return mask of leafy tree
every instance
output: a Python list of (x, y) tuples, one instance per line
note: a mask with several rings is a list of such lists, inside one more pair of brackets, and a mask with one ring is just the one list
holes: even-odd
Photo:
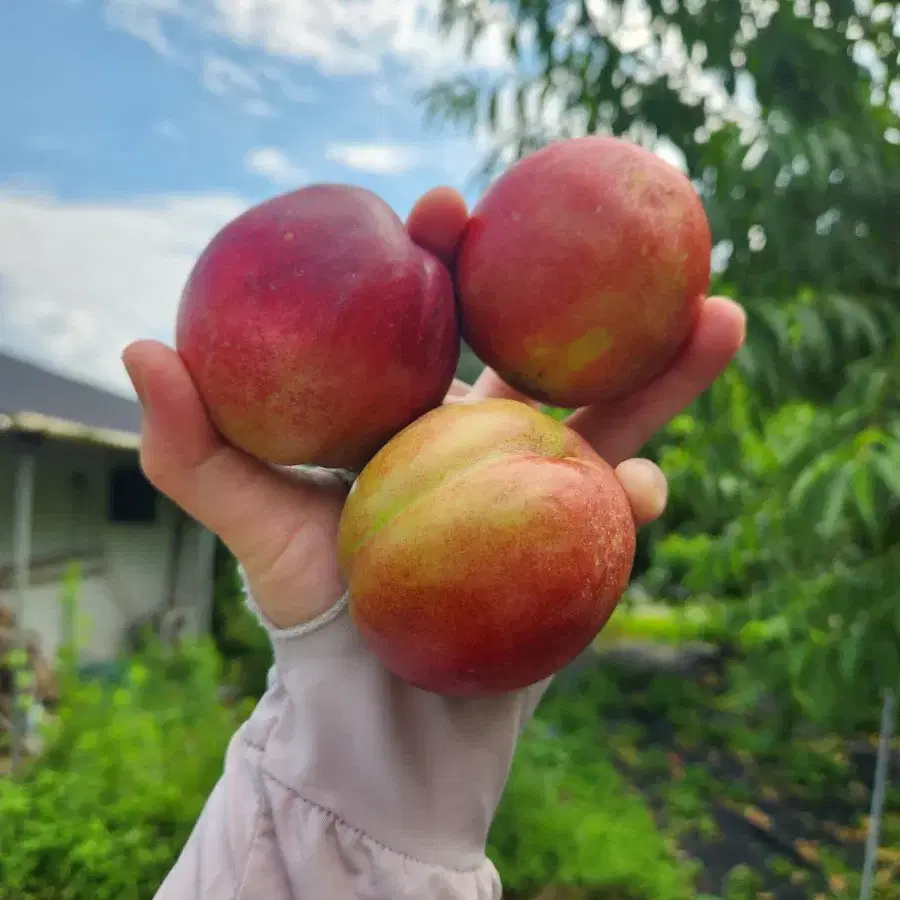
[(673, 483), (670, 515), (649, 532), (654, 564), (641, 577), (658, 595), (732, 598), (733, 623), (748, 650), (743, 697), (755, 704), (761, 687), (776, 701), (786, 732), (806, 719), (847, 731), (874, 725), (882, 687), (900, 682), (900, 598), (897, 577), (900, 566), (900, 229), (899, 6), (893, 3), (733, 0), (442, 0), (444, 27), (466, 31), (470, 47), (505, 29), (510, 66), (498, 76), (479, 71), (437, 82), (426, 96), (427, 115), (464, 125), (493, 141), (482, 174), (487, 178), (530, 150), (558, 138), (602, 131), (624, 136), (678, 158), (702, 195), (713, 229), (715, 289), (739, 297), (749, 310), (748, 343), (725, 378), (651, 445)]

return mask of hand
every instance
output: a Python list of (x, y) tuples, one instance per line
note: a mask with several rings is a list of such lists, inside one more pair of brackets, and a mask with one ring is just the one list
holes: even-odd
[[(347, 488), (341, 479), (329, 472), (288, 470), (269, 466), (226, 444), (215, 432), (189, 375), (176, 352), (157, 341), (138, 341), (127, 347), (122, 357), (143, 408), (141, 463), (147, 478), (175, 503), (219, 536), (243, 566), (257, 604), (273, 625), (285, 629), (313, 619), (334, 604), (345, 588), (337, 563), (336, 535)], [(658, 468), (647, 460), (631, 459), (656, 431), (709, 387), (730, 362), (744, 339), (745, 317), (740, 307), (728, 299), (708, 298), (689, 343), (666, 371), (633, 395), (609, 405), (577, 410), (568, 421), (615, 469), (630, 498), (638, 526), (661, 515), (666, 501), (666, 480)], [(449, 262), (468, 218), (464, 200), (456, 192), (443, 188), (426, 193), (411, 212), (407, 227), (415, 240)], [(447, 402), (465, 402), (492, 397), (524, 399), (488, 369), (472, 387), (456, 381), (448, 394)]]

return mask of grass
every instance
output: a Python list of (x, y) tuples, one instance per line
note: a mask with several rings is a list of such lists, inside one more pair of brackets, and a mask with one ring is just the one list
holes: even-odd
[(681, 900), (692, 897), (693, 867), (677, 857), (676, 848), (658, 828), (650, 808), (639, 792), (624, 779), (603, 747), (590, 747), (571, 736), (562, 739), (546, 721), (537, 720), (523, 738), (505, 795), (492, 829), (490, 854), (500, 872), (509, 898), (533, 896), (550, 884), (562, 888), (582, 887), (584, 897), (630, 900)]

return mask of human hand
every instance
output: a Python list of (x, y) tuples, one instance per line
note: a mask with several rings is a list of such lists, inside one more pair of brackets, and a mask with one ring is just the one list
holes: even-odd
[[(295, 628), (334, 608), (345, 590), (337, 560), (336, 537), (348, 486), (338, 474), (317, 470), (291, 470), (269, 466), (228, 445), (216, 433), (188, 373), (176, 352), (153, 341), (139, 341), (126, 348), (123, 358), (144, 408), (141, 459), (147, 477), (179, 506), (221, 537), (242, 565), (253, 598), (271, 632), (275, 664), (270, 687), (229, 748), (224, 774), (159, 898), (220, 893), (229, 878), (222, 867), (259, 881), (255, 893), (294, 895), (324, 896), (341, 883), (359, 897), (500, 897), (499, 877), (483, 850), (520, 733), (542, 695), (546, 681), (519, 692), (460, 700), (414, 689), (390, 674), (366, 647), (346, 616), (322, 628)], [(614, 404), (577, 410), (568, 421), (617, 470), (639, 525), (659, 516), (665, 504), (666, 482), (660, 470), (647, 461), (631, 459), (655, 431), (703, 392), (729, 363), (744, 338), (744, 313), (730, 301), (712, 298), (705, 303), (691, 339), (667, 371), (637, 393)], [(465, 204), (457, 193), (442, 188), (423, 196), (410, 215), (407, 228), (416, 241), (450, 262), (467, 220)], [(487, 370), (472, 387), (454, 382), (445, 402), (469, 402), (490, 397), (524, 399)], [(228, 889), (229, 895), (248, 887), (244, 880)]]
[[(258, 607), (274, 627), (286, 629), (316, 618), (336, 602), (345, 590), (337, 560), (336, 538), (347, 487), (339, 475), (319, 470), (296, 470), (270, 466), (225, 443), (214, 430), (188, 372), (175, 351), (156, 341), (138, 341), (128, 346), (122, 357), (144, 410), (140, 461), (148, 479), (180, 507), (220, 537), (241, 563)], [(707, 389), (729, 363), (744, 339), (744, 314), (731, 300), (712, 298), (705, 303), (691, 339), (676, 360), (649, 385), (617, 403), (577, 410), (568, 421), (614, 467), (631, 501), (638, 526), (659, 517), (666, 503), (666, 480), (658, 468), (647, 460), (631, 459), (657, 430)], [(464, 201), (456, 192), (442, 188), (427, 193), (411, 212), (407, 227), (415, 240), (449, 263), (468, 219)], [(528, 401), (487, 369), (473, 387), (455, 381), (446, 402), (467, 402), (496, 396)]]

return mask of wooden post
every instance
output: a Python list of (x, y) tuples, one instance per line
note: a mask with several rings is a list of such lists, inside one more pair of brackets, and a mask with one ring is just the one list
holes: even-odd
[[(14, 628), (21, 637), (30, 578), (35, 470), (35, 452), (41, 438), (35, 435), (19, 434), (16, 441), (17, 459), (14, 493), (14, 557), (13, 602)], [(13, 664), (13, 720), (11, 758), (12, 771), (16, 770), (22, 756), (27, 720), (27, 714), (17, 690), (17, 666)], [(13, 653), (25, 652), (24, 640), (19, 639), (13, 642)]]
[(887, 790), (888, 768), (894, 716), (894, 695), (892, 690), (887, 690), (884, 696), (874, 782), (873, 786), (860, 896), (861, 900), (870, 900), (874, 889), (877, 858), (882, 820), (884, 812), (885, 798)]

